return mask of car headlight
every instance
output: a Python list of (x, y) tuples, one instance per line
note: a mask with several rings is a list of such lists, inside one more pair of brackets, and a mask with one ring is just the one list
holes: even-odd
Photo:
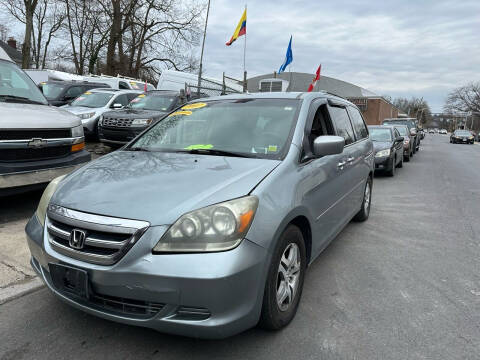
[(212, 252), (229, 250), (234, 248), (239, 245), (248, 231), (253, 220), (258, 204), (258, 198), (253, 195), (244, 197), (209, 206), (198, 210), (193, 211), (181, 216), (167, 231), (153, 249), (153, 253), (172, 252)]
[(82, 137), (84, 136), (84, 132), (82, 124), (71, 129), (72, 137)]
[(131, 124), (133, 126), (145, 126), (149, 125), (152, 121), (152, 119), (150, 118), (148, 119), (134, 119)]
[(469, 139), (471, 140), (475, 137), (472, 136), (470, 136)]
[(390, 149), (386, 149), (384, 150), (378, 151), (375, 155), (375, 157), (386, 157), (390, 155)]
[(404, 144), (408, 144), (410, 140), (408, 139), (404, 139)]
[(66, 175), (61, 176), (53, 179), (48, 185), (44, 191), (41, 198), (35, 214), (42, 226), (44, 226), (46, 213), (49, 202), (59, 184), (63, 179)]
[(79, 119), (88, 119), (95, 116), (96, 113), (94, 112), (90, 112), (92, 113), (86, 113), (77, 115), (81, 118)]

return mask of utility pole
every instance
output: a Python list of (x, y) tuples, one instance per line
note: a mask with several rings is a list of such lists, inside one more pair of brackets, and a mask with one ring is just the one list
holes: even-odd
[(201, 80), (202, 76), (203, 58), (204, 50), (206, 35), (208, 20), (210, 5), (210, 0), (208, 0), (207, 12), (204, 30), (202, 46), (201, 53), (200, 61), (198, 78), (197, 87), (197, 91), (198, 95), (200, 94)]

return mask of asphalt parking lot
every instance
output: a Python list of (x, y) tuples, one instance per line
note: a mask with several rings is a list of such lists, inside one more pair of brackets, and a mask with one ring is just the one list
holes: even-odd
[[(480, 165), (480, 145), (452, 145), (446, 135), (427, 135), (420, 152), (391, 178), (380, 175), (375, 177), (371, 215), (367, 223), (351, 223), (328, 247), (307, 272), (302, 299), (297, 316), (287, 328), (279, 332), (265, 332), (257, 328), (223, 341), (206, 341), (166, 335), (151, 330), (118, 324), (85, 314), (62, 303), (44, 288), (0, 305), (0, 359), (100, 358), (105, 359), (188, 359), (192, 358), (205, 359), (227, 358), (232, 359), (480, 359)], [(0, 212), (0, 237), (13, 236), (20, 242), (24, 241), (22, 225), (34, 211), (40, 192), (8, 198), (8, 206), (2, 206)], [(22, 252), (21, 257), (28, 257), (28, 253)]]

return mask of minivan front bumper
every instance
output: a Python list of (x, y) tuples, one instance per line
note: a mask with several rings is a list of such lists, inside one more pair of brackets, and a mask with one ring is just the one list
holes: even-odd
[[(46, 237), (46, 232), (34, 214), (26, 226), (27, 241), (32, 255), (32, 266), (52, 292), (63, 301), (85, 312), (107, 319), (123, 323), (151, 328), (159, 331), (181, 335), (202, 338), (225, 338), (255, 326), (259, 319), (269, 256), (266, 249), (246, 239), (236, 248), (226, 252), (190, 254), (171, 254), (155, 255), (150, 251), (163, 233), (167, 230), (166, 226), (150, 227), (124, 257), (112, 266), (94, 265), (67, 257), (52, 249)], [(62, 264), (86, 271), (91, 292), (88, 298), (82, 298), (61, 291), (55, 287), (49, 269), (50, 264)], [(138, 309), (148, 308), (147, 314), (135, 314), (127, 310), (137, 305)]]

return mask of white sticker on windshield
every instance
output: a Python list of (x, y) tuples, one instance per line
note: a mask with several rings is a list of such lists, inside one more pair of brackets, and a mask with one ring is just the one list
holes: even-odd
[(285, 107), (284, 108), (285, 111), (290, 111), (294, 109), (291, 107), (287, 107), (289, 106)]

